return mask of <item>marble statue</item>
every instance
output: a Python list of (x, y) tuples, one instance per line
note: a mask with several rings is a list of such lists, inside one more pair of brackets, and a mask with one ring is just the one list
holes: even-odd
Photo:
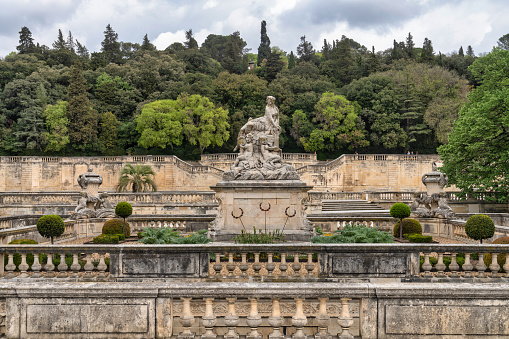
[(78, 201), (78, 204), (73, 213), (71, 214), (70, 219), (75, 219), (102, 218), (115, 217), (115, 211), (108, 199), (108, 194), (104, 192), (99, 194), (98, 189), (102, 183), (103, 179), (99, 174), (93, 173), (91, 169), (88, 169), (88, 172), (79, 175), (77, 180), (79, 185), (84, 190), (80, 192), (80, 197)]
[(237, 145), (233, 151), (239, 150), (239, 155), (229, 171), (226, 171), (223, 178), (225, 181), (238, 180), (298, 180), (299, 176), (294, 167), (282, 161), (282, 152), (279, 146), (279, 137), (281, 132), (281, 128), (279, 124), (279, 111), (275, 104), (275, 98), (272, 96), (268, 96), (266, 102), (265, 115), (255, 119), (250, 118), (246, 124), (240, 129), (237, 141)]

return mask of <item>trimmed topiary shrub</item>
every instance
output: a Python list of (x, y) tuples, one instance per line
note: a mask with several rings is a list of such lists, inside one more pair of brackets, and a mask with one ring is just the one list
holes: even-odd
[(486, 215), (478, 214), (479, 215), (474, 215), (469, 218), (465, 226), (465, 233), (471, 238), (475, 240), (480, 240), (481, 244), (483, 239), (488, 239), (493, 236), (495, 231), (495, 227), (494, 223), (490, 217)]
[(416, 220), (414, 219), (407, 219), (409, 218), (398, 221), (394, 226), (393, 230), (393, 234), (396, 238), (397, 237), (401, 235), (400, 226), (401, 222), (403, 222), (402, 235), (408, 234), (417, 234), (422, 235), (422, 227), (420, 223)]
[[(131, 215), (132, 215), (133, 210), (131, 204), (130, 204), (127, 202), (119, 202), (116, 206), (115, 211), (116, 215), (124, 219), (123, 220), (125, 225), (126, 223), (125, 219)], [(125, 235), (125, 231), (121, 232), (118, 233), (124, 233)]]
[[(509, 244), (509, 238), (507, 235), (506, 237), (502, 237), (494, 240), (491, 244)], [(503, 267), (506, 261), (506, 255), (504, 254), (499, 254), (497, 257), (497, 261), (500, 266), (504, 272)], [(488, 268), (490, 264), (491, 266), (492, 258), (492, 254), (487, 252), (484, 256), (484, 263)]]
[(98, 244), (118, 244), (119, 242), (119, 236), (117, 235), (107, 234), (103, 234), (101, 235), (93, 238), (93, 243)]
[(65, 230), (65, 224), (63, 220), (60, 216), (56, 215), (45, 215), (38, 220), (37, 225), (37, 229), (40, 234), (44, 237), (51, 238), (51, 244), (53, 244), (53, 238), (59, 236), (63, 234)]
[[(400, 219), (400, 222), (405, 218), (409, 217), (411, 213), (410, 207), (407, 205), (403, 203), (396, 203), (391, 207), (390, 212), (390, 214), (392, 217)], [(398, 234), (401, 239), (402, 239), (404, 233), (400, 232), (399, 234), (394, 233), (395, 238)]]
[(409, 234), (408, 237), (409, 242), (416, 243), (429, 243), (433, 241), (432, 236), (427, 236), (420, 234)]
[(110, 219), (104, 223), (102, 230), (102, 234), (120, 234), (124, 233), (125, 237), (129, 237), (131, 233), (130, 225), (127, 221), (124, 226), (124, 221), (117, 219)]

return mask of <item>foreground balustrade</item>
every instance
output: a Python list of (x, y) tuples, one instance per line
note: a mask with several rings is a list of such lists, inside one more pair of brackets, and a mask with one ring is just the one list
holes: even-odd
[(127, 281), (143, 279), (207, 279), (211, 281), (233, 281), (289, 282), (348, 279), (367, 281), (380, 278), (391, 278), (395, 281), (430, 281), (509, 282), (509, 245), (383, 244), (322, 244), (298, 243), (259, 245), (231, 244), (212, 244), (188, 245), (50, 245), (10, 245), (0, 246), (0, 252), (4, 254), (4, 264), (0, 265), (0, 274), (3, 279), (61, 279), (77, 281), (98, 280)]

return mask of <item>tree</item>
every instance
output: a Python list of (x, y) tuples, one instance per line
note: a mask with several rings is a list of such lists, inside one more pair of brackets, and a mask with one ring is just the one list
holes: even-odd
[(301, 62), (302, 61), (308, 62), (314, 59), (315, 52), (311, 43), (312, 42), (310, 42), (306, 40), (306, 36), (305, 35), (300, 38), (301, 42), (300, 43), (297, 47), (297, 54)]
[(495, 48), (491, 53), (481, 58), (476, 59), (469, 69), (473, 75), (481, 84), (468, 95), (468, 101), (460, 110), (458, 118), (449, 137), (449, 143), (440, 147), (438, 151), (443, 161), (442, 171), (448, 175), (450, 183), (461, 189), (463, 195), (469, 194), (473, 196), (483, 195), (487, 192), (494, 192), (495, 196), (487, 199), (493, 198), (501, 202), (509, 202), (509, 154), (506, 149), (509, 142), (509, 89), (506, 85), (509, 80), (509, 51), (498, 48)]
[(59, 50), (68, 49), (67, 43), (63, 36), (62, 32), (59, 28), (58, 32), (58, 36), (56, 41), (52, 43), (53, 48)]
[(20, 54), (33, 53), (35, 50), (35, 46), (33, 41), (32, 34), (28, 27), (25, 26), (24, 25), (19, 33), (19, 44), (16, 48), (19, 52)]
[(407, 56), (407, 58), (411, 59), (415, 59), (415, 52), (414, 48), (415, 44), (413, 41), (413, 37), (411, 33), (409, 32), (407, 37), (406, 40), (405, 48)]
[(240, 37), (240, 32), (236, 31), (230, 35), (228, 41), (226, 50), (226, 54), (223, 62), (221, 63), (223, 67), (231, 73), (242, 74), (247, 70), (247, 59), (243, 57), (245, 56), (245, 52), (244, 47), (246, 46), (246, 42)]
[(431, 40), (430, 40), (426, 37), (424, 41), (423, 46), (421, 53), (420, 60), (422, 62), (432, 63), (434, 58), (434, 54)]
[(88, 49), (77, 40), (76, 41), (76, 46), (77, 50), (76, 52), (78, 56), (84, 59), (89, 59), (89, 54)]
[(106, 112), (101, 116), (100, 121), (99, 141), (103, 152), (106, 155), (114, 155), (117, 151), (118, 139), (118, 135), (117, 131), (119, 123), (116, 117), (112, 112)]
[(270, 44), (270, 40), (267, 34), (266, 27), (266, 22), (264, 19), (261, 23), (261, 33), (260, 44), (258, 48), (258, 53), (257, 64), (259, 67), (262, 63), (264, 59), (268, 59), (271, 53)]
[(56, 104), (47, 106), (44, 112), (46, 130), (43, 133), (43, 140), (46, 145), (45, 152), (58, 152), (64, 148), (70, 141), (68, 132), (69, 120), (67, 117), (67, 107), (68, 103), (65, 101), (60, 101)]
[(104, 32), (104, 39), (101, 43), (101, 50), (107, 62), (112, 63), (120, 63), (121, 57), (120, 42), (118, 42), (118, 35), (112, 28), (109, 23)]
[(396, 203), (391, 207), (390, 211), (390, 215), (394, 218), (396, 218), (400, 219), (400, 228), (399, 226), (400, 234), (400, 239), (404, 238), (403, 237), (403, 219), (409, 217), (411, 213), (410, 207), (404, 203)]
[(184, 46), (188, 49), (198, 49), (198, 44), (196, 40), (193, 36), (193, 34), (192, 29), (189, 29), (189, 30), (185, 32), (186, 41), (184, 42)]
[(507, 50), (509, 50), (509, 33), (508, 33), (499, 38), (497, 42), (499, 48)]
[(284, 68), (285, 64), (283, 60), (282, 61), (280, 53), (270, 52), (265, 66), (266, 68), (266, 79), (269, 83), (274, 80), (279, 72)]
[(357, 122), (357, 110), (355, 105), (350, 102), (343, 96), (329, 92), (325, 92), (322, 96), (320, 100), (315, 106), (315, 111), (313, 120), (315, 127), (308, 138), (299, 138), (305, 150), (309, 152), (320, 150), (327, 150), (332, 151), (340, 148), (344, 146), (350, 146), (348, 148), (363, 147), (369, 144), (365, 139), (363, 130), (358, 129)]
[(127, 202), (119, 202), (116, 206), (115, 210), (115, 214), (123, 218), (124, 221), (122, 229), (122, 233), (128, 235), (126, 234), (130, 234), (130, 228), (127, 232), (126, 227), (127, 229), (126, 221), (125, 219), (131, 215), (132, 215), (133, 209), (131, 205)]
[(288, 59), (288, 69), (292, 69), (295, 68), (296, 64), (295, 57), (293, 51), (291, 51), (289, 56)]
[(97, 139), (98, 115), (96, 111), (93, 108), (88, 98), (86, 81), (83, 75), (81, 63), (77, 61), (71, 68), (67, 98), (68, 105), (67, 114), (69, 121), (69, 138), (76, 148), (84, 150), (88, 144)]
[(136, 167), (130, 164), (126, 164), (122, 169), (120, 173), (119, 181), (117, 185), (117, 192), (123, 192), (131, 188), (133, 193), (140, 192), (156, 191), (157, 189), (154, 181), (155, 173), (149, 165), (144, 165), (136, 164)]
[(464, 51), (462, 46), (460, 46), (460, 50), (459, 48), (458, 54), (460, 57), (464, 57)]
[(40, 218), (37, 222), (37, 229), (40, 235), (44, 237), (51, 238), (51, 244), (53, 244), (53, 238), (59, 236), (63, 234), (65, 230), (65, 224), (63, 220), (60, 216), (56, 215), (45, 215)]
[(471, 45), (468, 45), (466, 54), (468, 55), (466, 56), (469, 56), (473, 58), (475, 57), (475, 54)]
[(465, 233), (471, 238), (475, 240), (479, 240), (482, 245), (482, 240), (491, 238), (495, 232), (495, 226), (493, 220), (489, 216), (481, 214), (470, 216), (465, 225)]
[(152, 44), (148, 38), (148, 34), (145, 34), (143, 41), (141, 45), (140, 49), (144, 51), (155, 51), (156, 49), (156, 47)]

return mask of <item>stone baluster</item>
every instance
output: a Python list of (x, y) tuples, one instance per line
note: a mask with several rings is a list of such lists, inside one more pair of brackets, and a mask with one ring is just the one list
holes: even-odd
[(266, 265), (265, 266), (266, 270), (267, 270), (269, 278), (271, 275), (272, 277), (272, 272), (273, 272), (275, 268), (275, 264), (273, 262), (273, 253), (268, 253), (268, 261)]
[(446, 268), (446, 266), (443, 261), (443, 253), (439, 253), (438, 256), (438, 261), (435, 267), (436, 267), (437, 271), (438, 271), (437, 276), (438, 277), (443, 277), (445, 276), (444, 271)]
[(86, 257), (86, 263), (84, 266), (85, 274), (84, 278), (88, 280), (90, 280), (92, 277), (92, 273), (94, 269), (94, 266), (92, 262), (92, 254), (90, 253), (88, 253)]
[(62, 253), (60, 255), (60, 262), (58, 266), (57, 267), (59, 271), (58, 278), (66, 278), (67, 276), (67, 272), (68, 266), (65, 260), (65, 255), (66, 254)]
[(424, 271), (424, 277), (430, 277), (432, 276), (430, 270), (431, 272), (432, 266), (429, 260), (430, 253), (424, 253), (424, 262), (422, 266), (422, 268)]
[(27, 254), (25, 253), (21, 253), (21, 262), (19, 266), (18, 267), (20, 271), (20, 275), (19, 276), (20, 278), (24, 278), (28, 277), (27, 271), (29, 267), (29, 266), (27, 263), (26, 258)]
[(228, 271), (228, 278), (233, 278), (234, 276), (235, 265), (233, 259), (235, 254), (230, 252), (229, 255), (229, 260), (226, 266), (226, 267)]
[(7, 273), (5, 276), (5, 278), (13, 278), (14, 276), (14, 272), (16, 268), (16, 266), (13, 259), (14, 255), (13, 253), (9, 253), (8, 256), (8, 262), (6, 266), (5, 267), (5, 271), (6, 269)]
[(293, 336), (294, 339), (305, 339), (306, 337), (303, 330), (304, 327), (307, 323), (307, 319), (304, 313), (303, 306), (303, 304), (304, 298), (295, 298), (296, 304), (296, 310), (294, 315), (292, 318), (292, 325), (296, 327), (296, 331)]
[(353, 324), (353, 319), (351, 316), (349, 309), (349, 301), (352, 299), (346, 298), (341, 298), (341, 313), (339, 318), (338, 319), (338, 324), (340, 325), (342, 329), (342, 333), (338, 335), (338, 339), (353, 339), (354, 337), (350, 333), (350, 328)]
[(449, 268), (451, 272), (451, 278), (458, 278), (459, 276), (458, 274), (459, 266), (456, 259), (457, 253), (452, 253), (451, 256), (451, 264), (450, 262)]
[(205, 313), (203, 317), (202, 318), (203, 325), (205, 328), (205, 333), (200, 337), (203, 339), (214, 339), (218, 336), (213, 332), (214, 326), (216, 323), (216, 317), (213, 312), (213, 302), (214, 298), (204, 298), (205, 304)]
[(262, 335), (258, 332), (258, 327), (262, 322), (261, 316), (259, 315), (258, 310), (258, 302), (257, 298), (249, 298), (250, 302), (250, 313), (247, 318), (247, 323), (250, 328), (251, 328), (251, 332), (250, 333), (246, 335), (246, 339), (261, 339)]
[(256, 276), (260, 275), (260, 271), (262, 266), (261, 265), (259, 260), (260, 256), (260, 255), (259, 251), (258, 253), (254, 253), (255, 257), (254, 262), (252, 266), (253, 270), (254, 270), (255, 276)]
[(103, 254), (99, 254), (100, 257), (98, 266), (97, 267), (97, 271), (98, 269), (99, 273), (97, 277), (99, 279), (105, 279), (106, 277), (106, 272), (107, 266), (105, 262), (105, 255)]
[(247, 275), (247, 271), (249, 267), (247, 263), (247, 253), (241, 253), (241, 263), (239, 266), (240, 272), (241, 270), (241, 275), (242, 277), (246, 277)]
[(281, 277), (285, 277), (287, 276), (286, 272), (288, 268), (288, 266), (286, 262), (286, 253), (281, 253), (281, 261), (279, 265), (279, 269), (281, 272)]
[(213, 268), (215, 272), (216, 277), (219, 279), (220, 277), (220, 273), (223, 267), (220, 261), (221, 253), (215, 253), (215, 263), (213, 266)]
[(81, 266), (79, 263), (78, 257), (78, 253), (73, 253), (73, 261), (71, 267), (72, 272), (73, 270), (72, 277), (73, 278), (77, 278), (78, 276), (78, 272), (80, 271), (81, 267)]
[(55, 272), (54, 273), (55, 267), (55, 266), (53, 263), (53, 254), (49, 253), (47, 255), (47, 261), (44, 267), (46, 277), (50, 278), (54, 276)]
[(294, 263), (292, 264), (292, 268), (294, 272), (294, 277), (296, 277), (300, 276), (300, 273), (301, 265), (299, 261), (299, 253), (295, 253), (294, 256)]
[(313, 272), (315, 265), (314, 267), (313, 260), (313, 253), (307, 253), (307, 262), (305, 266), (305, 268), (307, 271), (309, 277), (313, 277), (314, 276)]
[(280, 301), (277, 297), (272, 300), (272, 313), (270, 317), (268, 318), (268, 322), (273, 328), (273, 332), (269, 335), (269, 339), (283, 339), (284, 335), (281, 333), (280, 329), (283, 323), (283, 317), (281, 316), (280, 307)]
[(228, 313), (224, 320), (225, 325), (228, 327), (228, 332), (224, 335), (224, 339), (238, 339), (240, 335), (236, 334), (235, 330), (239, 323), (239, 318), (236, 314), (235, 310), (235, 306), (236, 298), (226, 298), (226, 299), (228, 303)]
[(463, 265), (462, 266), (463, 271), (465, 272), (464, 277), (466, 278), (470, 278), (472, 277), (472, 273), (473, 265), (471, 264), (470, 257), (470, 253), (465, 253), (465, 261)]
[(498, 271), (500, 270), (500, 266), (498, 263), (498, 257), (499, 253), (492, 253), (492, 261), (489, 267), (492, 273), (491, 272), (491, 277), (494, 278), (500, 278)]
[(316, 319), (318, 327), (318, 333), (315, 334), (315, 338), (318, 339), (329, 339), (332, 337), (331, 336), (328, 332), (328, 328), (330, 324), (330, 317), (327, 312), (327, 302), (328, 298), (318, 298), (319, 302), (319, 308), (317, 316), (316, 314)]
[(41, 277), (40, 273), (39, 273), (42, 267), (39, 260), (39, 255), (38, 253), (34, 253), (34, 262), (31, 267), (33, 273), (31, 277), (32, 278), (37, 278)]
[(180, 320), (181, 324), (184, 328), (183, 332), (179, 333), (178, 338), (179, 339), (190, 339), (195, 337), (195, 334), (191, 332), (191, 328), (194, 323), (195, 320), (193, 314), (192, 316), (191, 307), (191, 302), (192, 298), (180, 298), (183, 302), (183, 309), (181, 317), (180, 315)]
[(505, 256), (505, 262), (503, 266), (504, 267), (502, 267), (506, 274), (505, 273), (505, 277), (509, 277), (509, 253), (506, 253)]
[(479, 253), (479, 259), (477, 264), (475, 268), (477, 269), (478, 273), (478, 278), (485, 278), (486, 276), (485, 271), (487, 267), (486, 266), (484, 263), (484, 253)]

